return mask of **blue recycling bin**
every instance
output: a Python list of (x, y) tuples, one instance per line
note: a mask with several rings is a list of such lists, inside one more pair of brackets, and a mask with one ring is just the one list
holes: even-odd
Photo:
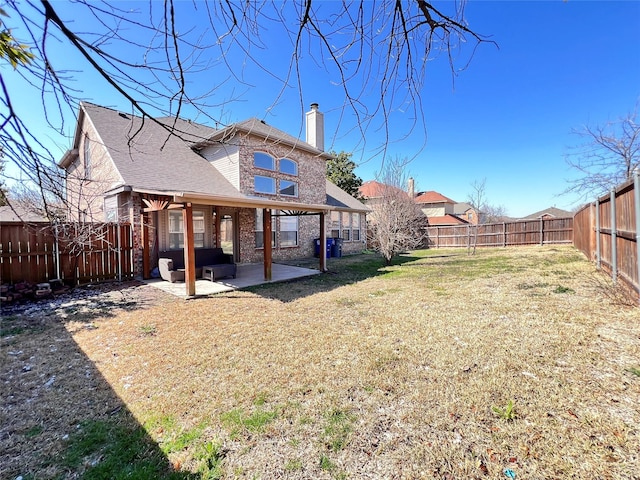
[[(326, 250), (326, 258), (330, 258), (331, 256), (332, 248), (334, 244), (334, 239), (332, 238), (327, 238), (326, 241), (325, 252)], [(319, 257), (320, 255), (320, 240), (321, 239), (317, 238), (313, 241), (315, 246), (314, 253), (315, 257)]]
[(333, 244), (331, 248), (331, 256), (337, 258), (342, 257), (342, 249), (343, 239), (341, 238), (335, 238), (334, 236), (333, 240)]

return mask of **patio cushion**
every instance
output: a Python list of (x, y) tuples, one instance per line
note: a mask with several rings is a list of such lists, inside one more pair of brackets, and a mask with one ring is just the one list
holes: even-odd
[(174, 283), (177, 281), (185, 281), (185, 274), (184, 270), (180, 270), (174, 269), (174, 265), (172, 260), (168, 258), (159, 258), (159, 268), (160, 274), (163, 279), (172, 283)]
[[(194, 250), (195, 254), (196, 278), (202, 278), (202, 266), (219, 265), (231, 265), (236, 266), (232, 255), (223, 253), (222, 248), (199, 248)], [(184, 249), (168, 250), (159, 252), (159, 259), (171, 259), (173, 266), (173, 270), (184, 269)], [(228, 272), (234, 271), (231, 273), (226, 273), (225, 276), (235, 276), (235, 268), (228, 268), (223, 271)], [(161, 269), (161, 276), (167, 280), (162, 274)]]

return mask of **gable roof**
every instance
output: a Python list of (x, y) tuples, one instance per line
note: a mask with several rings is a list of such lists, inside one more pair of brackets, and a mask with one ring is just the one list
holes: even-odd
[(453, 213), (456, 215), (460, 215), (465, 213), (469, 210), (473, 210), (475, 213), (475, 210), (471, 204), (464, 202), (460, 202), (462, 203), (456, 203), (454, 206)]
[(327, 198), (326, 203), (331, 206), (341, 209), (346, 209), (357, 210), (362, 212), (366, 212), (370, 211), (370, 208), (366, 206), (358, 200), (343, 190), (338, 187), (330, 181), (326, 180), (326, 193)]
[(208, 161), (189, 148), (192, 141), (211, 135), (211, 128), (179, 120), (175, 123), (179, 136), (185, 135), (186, 141), (172, 134), (156, 122), (89, 103), (81, 102), (81, 108), (88, 116), (100, 137), (101, 142), (107, 150), (122, 180), (122, 186), (126, 185), (136, 191), (179, 192), (195, 192), (222, 195), (231, 197), (240, 195), (236, 188), (216, 169), (211, 167)]
[[(173, 196), (176, 203), (189, 201), (230, 206), (243, 206), (249, 208), (283, 208), (313, 211), (329, 211), (329, 204), (314, 205), (297, 202), (277, 200), (243, 194), (224, 177), (219, 171), (193, 149), (198, 146), (224, 141), (227, 137), (216, 129), (185, 120), (165, 117), (154, 121), (82, 101), (73, 148), (78, 148), (80, 140), (80, 126), (85, 118), (92, 123), (99, 137), (98, 141), (105, 147), (120, 177), (119, 181), (110, 187), (107, 194), (125, 190), (132, 190), (137, 192)], [(239, 125), (238, 130), (266, 133), (287, 142), (294, 138), (272, 127), (250, 129), (259, 121), (252, 119)], [(68, 167), (77, 155), (77, 149), (75, 155), (67, 153), (59, 163), (62, 168)], [(307, 144), (307, 149), (331, 159), (331, 156)], [(297, 146), (301, 147), (304, 142), (297, 140)], [(366, 212), (361, 203), (359, 209)]]
[(402, 192), (408, 195), (404, 190), (394, 186), (385, 184), (374, 180), (370, 180), (365, 182), (359, 187), (359, 191), (361, 196), (366, 199), (379, 198), (383, 196), (388, 189), (399, 192)]
[(241, 133), (258, 136), (266, 142), (278, 144), (283, 144), (290, 147), (300, 149), (326, 159), (335, 158), (332, 154), (322, 151), (303, 141), (254, 117), (247, 120), (233, 124), (222, 129), (216, 131), (201, 143), (204, 145), (208, 143), (231, 139)]
[(529, 215), (522, 218), (524, 220), (537, 219), (544, 216), (549, 216), (559, 218), (573, 217), (573, 213), (554, 207), (549, 207), (549, 208), (539, 211)]
[(447, 197), (446, 197), (438, 192), (434, 191), (426, 191), (428, 192), (423, 192), (418, 195), (414, 200), (418, 203), (448, 203), (455, 204), (456, 202)]

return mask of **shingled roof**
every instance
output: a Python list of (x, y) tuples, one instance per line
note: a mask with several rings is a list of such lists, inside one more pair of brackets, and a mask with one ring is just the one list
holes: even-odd
[(455, 204), (455, 201), (435, 191), (428, 191), (420, 194), (414, 199), (418, 203), (448, 203)]
[(318, 149), (307, 143), (254, 117), (247, 120), (233, 124), (222, 129), (218, 130), (209, 137), (202, 143), (206, 143), (232, 140), (238, 133), (242, 133), (259, 136), (262, 141), (274, 144), (282, 144), (294, 148), (300, 149), (326, 159), (334, 158), (334, 155), (328, 153)]
[[(333, 157), (290, 135), (253, 118), (219, 130), (182, 119), (167, 117), (151, 120), (86, 102), (80, 104), (79, 126), (85, 116), (93, 124), (101, 142), (107, 149), (120, 178), (108, 191), (114, 192), (124, 188), (143, 193), (164, 194), (185, 200), (204, 201), (224, 200), (225, 204), (244, 206), (262, 206), (276, 208), (304, 207), (314, 211), (326, 210), (330, 205), (312, 205), (295, 202), (273, 200), (243, 194), (204, 158), (195, 151), (197, 147), (228, 140), (239, 132), (252, 133), (269, 141), (280, 142), (328, 158)], [(345, 205), (351, 205), (351, 201), (332, 189), (331, 198)], [(77, 156), (77, 149), (76, 156), (66, 155), (58, 164), (65, 169)], [(363, 204), (342, 192), (360, 205), (351, 208), (367, 211)], [(77, 131), (74, 146), (78, 145), (81, 132)]]
[(327, 199), (326, 201), (327, 205), (341, 209), (360, 210), (358, 211), (366, 212), (370, 211), (370, 208), (366, 206), (343, 190), (338, 187), (327, 179), (326, 184)]

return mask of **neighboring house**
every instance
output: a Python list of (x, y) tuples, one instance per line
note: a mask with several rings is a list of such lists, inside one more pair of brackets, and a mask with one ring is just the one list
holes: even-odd
[[(326, 161), (333, 156), (323, 151), (324, 135), (323, 116), (315, 103), (307, 114), (307, 143), (254, 118), (219, 129), (176, 118), (143, 118), (89, 103), (81, 102), (73, 145), (58, 164), (66, 171), (67, 198), (73, 207), (70, 216), (76, 220), (131, 222), (133, 226), (135, 255), (134, 266), (136, 276), (148, 277), (150, 269), (157, 265), (158, 251), (195, 248), (220, 247), (232, 254), (237, 263), (265, 262), (265, 273), (272, 259), (282, 260), (314, 256), (314, 238), (325, 238), (338, 232), (343, 241), (343, 253), (359, 252), (365, 248), (364, 224), (367, 207), (325, 179)], [(271, 227), (271, 243), (265, 249), (263, 233)], [(188, 217), (192, 220), (193, 240), (189, 234), (185, 242), (185, 227), (189, 228)]]
[[(459, 204), (453, 200), (435, 191), (420, 192), (415, 198), (415, 202), (419, 204), (423, 212), (428, 217), (429, 225), (434, 226), (457, 225), (471, 223), (476, 223), (472, 220), (477, 220), (477, 215), (470, 205), (466, 204)], [(458, 214), (461, 210), (464, 217)], [(457, 208), (458, 205), (462, 205), (462, 207)]]
[(21, 206), (16, 204), (0, 206), (0, 223), (38, 223), (49, 222), (48, 219)]
[(479, 218), (480, 216), (474, 207), (469, 204), (465, 202), (457, 203), (454, 205), (454, 209), (453, 213), (455, 216), (460, 218), (471, 224), (475, 224), (482, 223)]
[(549, 208), (539, 211), (524, 217), (520, 218), (520, 220), (534, 220), (542, 218), (542, 219), (561, 218), (573, 217), (573, 213), (571, 212), (554, 207), (549, 207)]

